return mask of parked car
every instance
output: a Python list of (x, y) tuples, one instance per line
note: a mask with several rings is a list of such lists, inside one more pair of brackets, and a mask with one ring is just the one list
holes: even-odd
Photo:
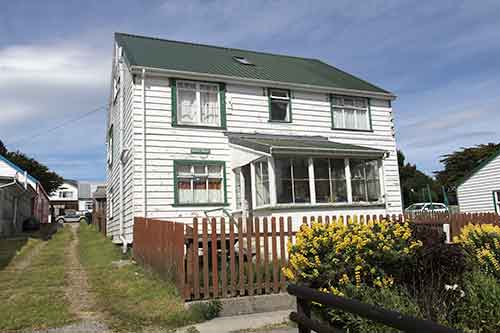
[(420, 213), (448, 213), (449, 211), (448, 207), (445, 204), (441, 203), (416, 203), (411, 205), (405, 209), (405, 213), (415, 214)]
[(87, 222), (87, 219), (85, 215), (81, 213), (74, 210), (69, 210), (65, 212), (65, 215), (58, 216), (56, 219), (56, 222), (61, 223), (70, 223)]

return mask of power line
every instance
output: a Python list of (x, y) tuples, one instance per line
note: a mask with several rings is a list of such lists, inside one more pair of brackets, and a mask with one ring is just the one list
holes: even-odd
[(99, 107), (94, 109), (90, 111), (84, 113), (79, 116), (76, 117), (68, 120), (58, 125), (53, 127), (46, 130), (41, 131), (34, 135), (25, 137), (13, 142), (12, 144), (18, 144), (26, 142), (28, 142), (34, 139), (62, 128), (69, 124), (72, 124), (95, 113), (106, 109), (106, 106), (101, 106)]

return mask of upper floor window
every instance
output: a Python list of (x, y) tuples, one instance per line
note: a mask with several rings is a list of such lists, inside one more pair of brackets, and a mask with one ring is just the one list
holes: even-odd
[(285, 122), (291, 122), (291, 104), (290, 91), (281, 89), (268, 89), (269, 101), (269, 105), (270, 121)]
[(369, 107), (367, 98), (338, 96), (332, 96), (331, 100), (332, 110), (332, 124), (334, 129), (366, 130), (371, 130)]
[(71, 191), (60, 191), (59, 193), (59, 197), (61, 198), (70, 199), (68, 198), (73, 198), (73, 192)]
[(179, 80), (172, 80), (172, 99), (176, 104), (172, 106), (176, 113), (173, 119), (174, 125), (208, 126), (213, 127), (225, 127), (224, 111), (224, 85), (220, 84), (204, 82)]
[(176, 204), (189, 205), (198, 205), (225, 204), (225, 176), (224, 163), (208, 161), (204, 162), (180, 161), (175, 161), (175, 166)]

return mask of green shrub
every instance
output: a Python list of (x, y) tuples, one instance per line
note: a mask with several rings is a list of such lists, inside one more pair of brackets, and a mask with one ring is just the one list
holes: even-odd
[(213, 300), (208, 302), (201, 302), (193, 304), (190, 308), (195, 318), (199, 320), (210, 320), (218, 316), (222, 308), (222, 303), (218, 300)]
[[(396, 288), (388, 289), (384, 289), (361, 286), (357, 286), (347, 285), (340, 292), (345, 297), (358, 300), (361, 302), (377, 306), (387, 310), (397, 311), (403, 314), (415, 317), (421, 317), (421, 313), (417, 304), (413, 301), (411, 297), (402, 290)], [(324, 308), (319, 308), (318, 312), (323, 319), (329, 322), (332, 326), (341, 327), (350, 332), (399, 332), (399, 330), (393, 329), (387, 326), (365, 319), (353, 314), (336, 310)]]
[(469, 224), (463, 228), (460, 235), (453, 240), (457, 243), (460, 244), (466, 253), (470, 261), (477, 265), (478, 268), (485, 273), (490, 274), (500, 280), (500, 227), (491, 224), (475, 225)]
[(485, 274), (480, 272), (475, 272), (468, 275), (463, 288), (463, 296), (460, 302), (457, 303), (457, 328), (461, 328), (467, 331), (480, 332), (500, 332), (500, 286), (494, 277)]

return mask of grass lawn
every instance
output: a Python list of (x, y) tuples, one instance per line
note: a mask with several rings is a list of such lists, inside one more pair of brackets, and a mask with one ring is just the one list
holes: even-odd
[(81, 262), (87, 272), (90, 286), (96, 296), (99, 307), (106, 310), (106, 316), (109, 320), (108, 324), (113, 330), (122, 331), (138, 331), (142, 328), (149, 327), (174, 328), (201, 320), (202, 314), (198, 312), (192, 312), (184, 310), (184, 302), (179, 296), (174, 284), (162, 279), (134, 264), (121, 267), (113, 266), (111, 262), (122, 259), (131, 259), (120, 254), (122, 249), (96, 231), (95, 227), (82, 224), (79, 232), (80, 246), (79, 250)]
[[(12, 265), (0, 270), (0, 332), (24, 329), (40, 329), (61, 326), (71, 322), (72, 318), (68, 310), (64, 289), (65, 280), (64, 261), (64, 251), (72, 236), (68, 230), (60, 230), (42, 249), (39, 254), (33, 257), (30, 265), (22, 271), (17, 271), (10, 269)], [(43, 241), (36, 239), (29, 239), (20, 249), (14, 258), (12, 264), (21, 260), (38, 244)]]

